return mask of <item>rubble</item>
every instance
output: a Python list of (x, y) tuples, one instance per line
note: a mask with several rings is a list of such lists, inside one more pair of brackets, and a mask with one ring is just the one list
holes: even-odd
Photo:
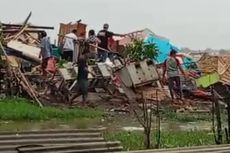
[[(127, 34), (129, 37), (121, 38), (115, 38), (111, 45), (115, 53), (120, 55), (114, 62), (108, 61), (104, 63), (98, 63), (92, 60), (89, 66), (89, 70), (95, 73), (95, 76), (89, 75), (89, 90), (99, 95), (102, 91), (107, 93), (108, 97), (101, 97), (112, 103), (119, 103), (125, 106), (129, 102), (137, 99), (141, 96), (145, 99), (153, 103), (159, 100), (162, 104), (169, 99), (168, 89), (161, 84), (160, 80), (161, 72), (160, 72), (162, 61), (168, 56), (167, 54), (172, 46), (168, 40), (155, 34), (148, 29), (145, 29)], [(39, 26), (28, 24), (31, 13), (23, 24), (1, 24), (1, 51), (3, 51), (0, 60), (4, 68), (0, 68), (4, 76), (8, 76), (8, 80), (1, 81), (1, 85), (7, 91), (16, 87), (17, 92), (22, 95), (22, 90), (26, 93), (41, 106), (45, 102), (71, 104), (78, 92), (76, 88), (77, 84), (76, 78), (78, 70), (77, 64), (71, 63), (63, 63), (58, 66), (56, 73), (51, 73), (45, 78), (41, 75), (39, 67), (41, 61), (38, 57), (40, 50), (40, 41), (39, 37), (41, 32), (54, 29), (53, 27)], [(204, 54), (197, 63), (198, 69), (192, 69), (185, 67), (190, 75), (189, 80), (183, 80), (183, 89), (187, 103), (185, 102), (179, 105), (179, 109), (192, 111), (196, 107), (194, 103), (202, 103), (196, 99), (208, 98), (205, 100), (211, 100), (210, 90), (198, 87), (194, 82), (206, 75), (209, 75), (215, 72), (220, 78), (220, 82), (230, 85), (230, 56), (217, 57)], [(126, 59), (124, 59), (122, 55), (126, 44), (131, 41), (131, 37), (143, 38), (147, 38), (148, 42), (155, 43), (161, 40), (166, 46), (163, 53), (155, 64), (152, 60), (136, 61), (132, 63), (126, 63)], [(68, 33), (73, 29), (77, 29), (78, 37), (85, 38), (87, 25), (80, 22), (67, 24), (61, 23), (58, 36), (58, 45), (62, 46), (64, 35)], [(183, 59), (188, 56), (182, 53), (177, 55), (182, 65), (184, 64)], [(79, 43), (76, 48), (82, 52), (83, 44)], [(209, 84), (205, 88), (219, 81)], [(11, 85), (2, 85), (5, 82)], [(201, 75), (197, 72), (201, 70)], [(167, 101), (167, 105), (171, 104)], [(25, 63), (29, 63), (27, 66)]]

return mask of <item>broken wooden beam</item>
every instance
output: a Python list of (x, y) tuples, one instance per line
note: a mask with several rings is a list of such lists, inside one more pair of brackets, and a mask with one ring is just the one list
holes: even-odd
[[(54, 27), (42, 26), (38, 26), (28, 25), (28, 28), (39, 29), (53, 30), (54, 30)], [(23, 26), (22, 24), (8, 24), (2, 23), (3, 28), (9, 28), (14, 27), (15, 29), (15, 27), (19, 28)]]
[[(20, 31), (20, 29), (6, 29), (8, 30), (4, 30), (1, 32), (6, 33), (15, 33)], [(45, 30), (36, 30), (26, 29), (25, 32), (34, 33), (40, 33), (44, 31)]]

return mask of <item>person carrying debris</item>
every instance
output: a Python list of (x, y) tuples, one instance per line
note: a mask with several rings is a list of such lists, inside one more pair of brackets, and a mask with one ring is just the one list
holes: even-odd
[(77, 30), (75, 29), (73, 30), (72, 31), (72, 32), (65, 35), (64, 40), (63, 50), (63, 54), (62, 58), (67, 61), (72, 62), (73, 60), (73, 56), (74, 52), (76, 52), (75, 46), (76, 44), (77, 39), (78, 41), (77, 34)]
[(168, 85), (171, 97), (173, 102), (174, 102), (174, 90), (176, 89), (180, 100), (182, 100), (182, 93), (181, 84), (180, 75), (179, 71), (186, 77), (185, 73), (180, 64), (178, 59), (176, 57), (176, 53), (178, 53), (174, 50), (173, 49), (170, 53), (170, 57), (164, 62), (163, 69), (163, 80), (165, 83), (166, 79), (166, 74), (167, 72), (167, 77)]
[[(105, 51), (106, 50), (109, 50), (108, 43), (109, 40), (108, 39), (113, 36), (119, 36), (123, 37), (125, 35), (120, 34), (116, 34), (112, 32), (108, 31), (109, 27), (109, 25), (108, 24), (104, 24), (103, 29), (104, 30), (99, 31), (98, 35), (96, 36), (100, 39), (101, 43), (99, 44), (98, 55), (99, 62), (105, 62), (108, 56), (109, 57), (113, 56), (113, 54), (111, 53), (107, 53), (109, 52)], [(99, 49), (102, 48), (104, 48), (102, 49)]]
[[(98, 44), (102, 43), (101, 42), (99, 38), (97, 38), (96, 34), (95, 36), (95, 31), (94, 30), (90, 30), (88, 34), (87, 42), (92, 45), (89, 46), (90, 56), (90, 58), (96, 59), (97, 53), (97, 48)], [(93, 45), (95, 46), (90, 46)]]
[(42, 64), (41, 66), (43, 75), (46, 75), (46, 70), (48, 63), (49, 59), (51, 58), (52, 48), (50, 41), (50, 40), (47, 36), (47, 34), (44, 30), (41, 34), (41, 40), (40, 49), (41, 49), (39, 54), (39, 58), (42, 58)]

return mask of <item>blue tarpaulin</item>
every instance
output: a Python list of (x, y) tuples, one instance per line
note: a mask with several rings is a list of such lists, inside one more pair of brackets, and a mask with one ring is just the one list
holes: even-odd
[(162, 38), (152, 35), (149, 35), (145, 40), (146, 43), (151, 44), (155, 44), (156, 46), (159, 50), (158, 57), (156, 59), (156, 63), (159, 64), (163, 63), (168, 57), (171, 50), (173, 49), (179, 52), (179, 49), (175, 46), (170, 43), (169, 40)]

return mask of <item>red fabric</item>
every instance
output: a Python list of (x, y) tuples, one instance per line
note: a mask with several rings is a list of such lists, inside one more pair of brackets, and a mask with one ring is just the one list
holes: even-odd
[(117, 41), (114, 40), (113, 37), (110, 37), (108, 40), (108, 45), (112, 51), (117, 51)]
[(49, 58), (48, 61), (46, 71), (53, 73), (56, 71), (56, 62), (54, 58)]
[(112, 76), (112, 82), (115, 86), (120, 87), (121, 86), (121, 82), (120, 78), (118, 74), (114, 74), (114, 76)]
[(192, 93), (194, 96), (205, 97), (209, 97), (210, 96), (209, 92), (208, 92), (198, 89), (194, 90), (193, 89)]

